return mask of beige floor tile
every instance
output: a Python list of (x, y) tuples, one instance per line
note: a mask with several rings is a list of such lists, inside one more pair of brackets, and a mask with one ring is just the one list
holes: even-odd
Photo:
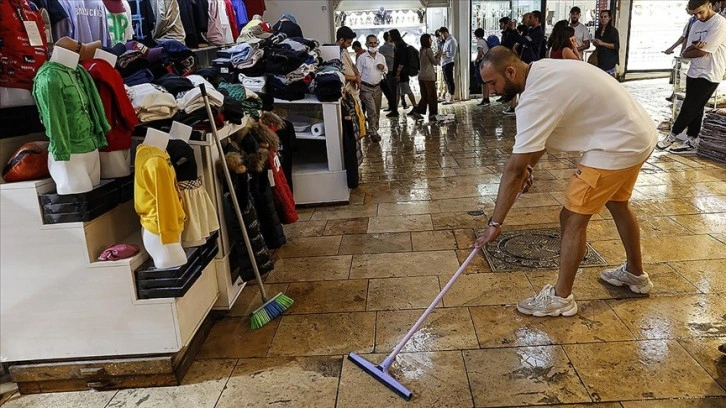
[(547, 206), (560, 206), (560, 204), (548, 191), (543, 193), (531, 193), (523, 194), (517, 201), (512, 208), (544, 207)]
[[(651, 263), (705, 259), (710, 259), (716, 254), (726, 254), (726, 245), (707, 235), (688, 235), (684, 236), (655, 237), (648, 239), (643, 237), (641, 245), (644, 263)], [(604, 257), (609, 264), (620, 264), (625, 258), (625, 253), (620, 240), (611, 240), (607, 241), (597, 241), (591, 242), (592, 246)], [(681, 250), (686, 247), (689, 250)]]
[(438, 202), (426, 201), (413, 201), (411, 202), (383, 203), (378, 204), (378, 216), (417, 215), (428, 214), (440, 212)]
[(121, 390), (116, 394), (107, 407), (120, 408), (134, 407), (145, 408), (161, 408), (186, 406), (204, 408), (214, 408), (238, 360), (232, 359), (230, 360), (199, 360), (194, 362), (185, 376), (181, 385), (177, 387), (163, 387)]
[(641, 200), (632, 201), (631, 205), (636, 214), (646, 214), (649, 216), (666, 216), (686, 214), (696, 214), (700, 211), (686, 199), (677, 198), (675, 199)]
[(337, 220), (328, 220), (324, 230), (324, 235), (336, 235), (357, 234), (366, 233), (368, 226), (368, 220), (367, 216), (362, 218), (358, 218)]
[(356, 189), (351, 191), (349, 204), (352, 205), (361, 205), (365, 203), (365, 192), (364, 192)]
[(116, 391), (105, 391), (101, 392), (89, 391), (81, 391), (77, 392), (52, 393), (23, 395), (16, 394), (7, 402), (3, 404), (3, 408), (67, 408), (90, 407), (105, 407), (116, 393)]
[(307, 256), (316, 256), (337, 255), (342, 236), (326, 236), (324, 237), (311, 237), (291, 238), (287, 239), (287, 243), (275, 252), (275, 256), (281, 258), (287, 258)]
[(461, 250), (465, 250), (469, 248), (472, 243), (476, 240), (475, 229), (455, 229), (453, 231), (456, 241), (457, 249)]
[(719, 398), (684, 399), (653, 400), (645, 401), (626, 401), (622, 402), (622, 407), (625, 408), (721, 408), (726, 407), (726, 398), (721, 397)]
[(313, 220), (320, 220), (343, 219), (350, 218), (373, 217), (377, 215), (377, 204), (365, 204), (361, 205), (354, 205), (334, 207), (326, 207), (316, 208), (314, 213), (311, 218)]
[[(413, 396), (410, 401), (406, 401), (392, 392), (379, 382), (348, 360), (344, 360), (338, 395), (337, 408), (401, 408), (414, 407), (447, 408), (473, 408), (472, 398), (461, 353), (457, 351), (444, 351), (440, 352), (401, 353), (388, 372), (412, 392)], [(385, 354), (369, 354), (361, 356), (376, 364), (383, 361)]]
[(286, 294), (296, 302), (285, 314), (327, 313), (365, 311), (366, 305), (366, 300), (368, 285), (368, 280), (340, 280), (335, 281), (297, 282), (290, 284)]
[(221, 408), (230, 408), (247, 407), (251, 408), (274, 407), (301, 407), (334, 408), (342, 363), (342, 357), (315, 356), (317, 357), (249, 359), (242, 359), (235, 368), (216, 407)]
[(372, 254), (354, 255), (350, 275), (350, 279), (396, 277), (417, 276), (442, 275), (452, 274), (459, 266), (455, 251), (429, 251), (427, 252), (416, 252), (381, 254)]
[(397, 233), (381, 233), (344, 235), (339, 250), (340, 254), (370, 254), (400, 252), (410, 252), (412, 248), (411, 243), (411, 237), (409, 232), (401, 232)]
[(279, 317), (257, 330), (251, 330), (249, 317), (234, 317), (230, 318), (224, 318), (215, 322), (201, 349), (197, 355), (197, 359), (223, 358), (227, 359), (238, 358), (264, 357), (274, 337), (281, 320)]
[(282, 258), (275, 261), (275, 267), (274, 271), (270, 273), (266, 280), (268, 283), (325, 280), (348, 279), (352, 259), (352, 255), (342, 255), (340, 256), (308, 257), (296, 258)]
[[(533, 295), (534, 291), (523, 272), (497, 273), (462, 274), (443, 299), (445, 307), (491, 305), (514, 304), (519, 300)], [(441, 277), (442, 287), (449, 277)]]
[[(402, 352), (438, 351), (464, 349), (475, 349), (479, 347), (471, 317), (467, 308), (437, 308), (428, 317), (425, 322), (403, 348)], [(398, 310), (394, 311), (382, 311), (378, 313), (376, 329), (376, 352), (383, 353), (390, 352), (404, 336), (422, 314), (424, 310)]]
[(296, 208), (296, 211), (298, 215), (299, 219), (298, 221), (305, 222), (310, 220), (315, 210), (314, 208)]
[(515, 306), (479, 306), (470, 308), (479, 341), (481, 347), (498, 347), (529, 346), (634, 340), (633, 336), (605, 301), (578, 301), (578, 314), (570, 318), (556, 317), (549, 317), (539, 318), (518, 313)]
[(428, 307), (440, 290), (438, 276), (419, 276), (417, 277), (389, 278), (379, 279), (370, 279), (368, 289), (367, 310), (371, 311), (382, 310), (419, 309)]
[(724, 391), (684, 349), (675, 341), (661, 341), (619, 342), (613, 343), (568, 345), (564, 347), (574, 366), (593, 398), (604, 401), (634, 400), (660, 398), (687, 398), (725, 395)]
[(726, 244), (726, 233), (713, 233), (715, 234), (710, 234), (711, 236), (720, 242)]
[[(576, 277), (573, 288), (573, 292), (576, 300), (637, 298), (643, 298), (647, 296), (634, 293), (624, 286), (618, 287), (608, 284), (600, 279), (600, 274), (603, 270), (614, 267), (595, 266), (586, 268), (581, 268)], [(697, 294), (699, 290), (667, 264), (646, 264), (645, 268), (654, 284), (651, 296), (683, 294)], [(527, 276), (534, 287), (538, 290), (548, 283), (554, 285), (557, 280), (558, 272), (554, 270), (540, 271), (526, 272)]]
[[(478, 255), (474, 257), (463, 273), (467, 274), (478, 273), (492, 273), (490, 266), (485, 257), (481, 252)], [(461, 265), (466, 260), (471, 253), (473, 249), (469, 248), (464, 249), (460, 249), (456, 251), (459, 262)], [(455, 272), (453, 270), (450, 275), (451, 275)]]
[(685, 295), (674, 297), (659, 297), (640, 299), (628, 299), (607, 301), (616, 313), (635, 335), (638, 339), (668, 339), (694, 337), (703, 337), (726, 336), (726, 297), (715, 295)]
[(697, 196), (690, 199), (693, 205), (703, 212), (710, 213), (721, 213), (726, 212), (726, 195), (722, 195), (720, 196)]
[(427, 189), (395, 189), (391, 190), (382, 190), (366, 193), (365, 204), (375, 203), (392, 203), (404, 201), (423, 201), (430, 200), (430, 196)]
[(610, 403), (591, 403), (573, 404), (559, 405), (561, 404), (553, 405), (546, 405), (547, 408), (622, 408), (621, 404), (616, 402)]
[(532, 228), (536, 228), (537, 224), (559, 224), (559, 214), (562, 208), (561, 206), (545, 206), (547, 207), (515, 208), (514, 208), (508, 212), (506, 220), (506, 225), (532, 225)]
[(308, 315), (283, 315), (278, 329), (267, 356), (292, 356), (333, 355), (346, 354), (350, 352), (368, 353), (372, 352), (374, 346), (375, 324), (375, 312), (357, 312), (351, 313), (316, 314)]
[(708, 373), (711, 377), (726, 390), (726, 356), (718, 350), (719, 345), (726, 344), (726, 337), (719, 337), (717, 338), (696, 338), (679, 340), (679, 342), (686, 350)]
[(326, 225), (326, 221), (299, 221), (294, 223), (285, 225), (283, 226), (285, 235), (288, 238), (313, 237), (322, 236)]
[(561, 346), (539, 346), (501, 349), (469, 350), (463, 352), (464, 358), (476, 407), (518, 406), (537, 404), (554, 404), (588, 402), (592, 401), (579, 379), (568, 358)]
[(448, 212), (446, 213), (431, 214), (434, 230), (466, 229), (477, 229), (485, 227), (487, 222), (488, 217), (484, 214), (478, 213), (482, 215), (472, 215), (466, 212), (458, 212), (456, 213)]
[(494, 202), (495, 196), (489, 196), (483, 197), (466, 198), (461, 198), (441, 199), (433, 202), (439, 205), (440, 212), (447, 213), (461, 212), (478, 211), (490, 212), (494, 207)]
[[(635, 213), (639, 218), (640, 231), (643, 239), (663, 238), (665, 236), (691, 235), (690, 231), (670, 218), (665, 216), (653, 217), (647, 217), (642, 213)], [(620, 240), (616, 225), (610, 218), (606, 220), (594, 220), (589, 223), (587, 231), (587, 237), (588, 241), (616, 240)]]
[(369, 220), (368, 229), (367, 233), (403, 232), (433, 230), (433, 227), (431, 217), (429, 214), (423, 214), (419, 215), (405, 215), (385, 217), (374, 217)]
[(685, 227), (695, 234), (721, 233), (726, 230), (726, 213), (714, 213), (710, 214), (686, 215), (672, 216), (672, 218), (677, 222)]
[[(225, 317), (248, 317), (252, 312), (263, 304), (258, 287), (255, 282), (248, 282), (231, 309), (226, 313)], [(265, 283), (265, 289), (269, 297), (274, 296), (279, 293), (285, 293), (288, 287), (287, 283), (280, 284), (270, 283)]]
[(722, 293), (726, 292), (726, 259), (714, 259), (712, 260), (707, 260), (680, 262), (673, 262), (669, 264), (686, 279), (704, 293)]
[(443, 230), (439, 231), (429, 231), (411, 232), (411, 238), (413, 251), (449, 250), (456, 249), (456, 243), (453, 232), (448, 230)]
[(496, 194), (498, 190), (498, 183), (489, 183), (491, 184), (470, 185), (456, 186), (430, 190), (432, 200), (450, 199), (457, 198), (478, 197)]

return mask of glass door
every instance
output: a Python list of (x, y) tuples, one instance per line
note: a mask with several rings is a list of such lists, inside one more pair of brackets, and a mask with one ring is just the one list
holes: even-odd
[(668, 70), (672, 69), (673, 55), (667, 55), (661, 52), (675, 42), (682, 34), (689, 17), (685, 10), (687, 4), (687, 0), (662, 0), (658, 1), (632, 0), (629, 42), (626, 71), (649, 71)]

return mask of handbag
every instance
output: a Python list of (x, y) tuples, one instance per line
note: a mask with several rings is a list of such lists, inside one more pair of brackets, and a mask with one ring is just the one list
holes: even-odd
[(596, 49), (594, 52), (592, 52), (587, 61), (588, 63), (593, 65), (598, 66), (598, 53)]

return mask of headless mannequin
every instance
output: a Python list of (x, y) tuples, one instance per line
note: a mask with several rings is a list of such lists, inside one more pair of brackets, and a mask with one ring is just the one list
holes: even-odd
[[(71, 154), (69, 161), (56, 161), (51, 153), (48, 158), (48, 166), (51, 177), (56, 182), (57, 193), (62, 195), (84, 193), (92, 190), (92, 188), (100, 183), (100, 167), (99, 154), (98, 149), (87, 153), (77, 154)], [(61, 64), (76, 70), (80, 55), (61, 47), (54, 47), (50, 61)]]
[[(120, 150), (108, 152), (99, 152), (101, 169), (101, 178), (106, 179), (124, 177), (131, 174), (131, 158), (130, 149), (126, 149), (124, 150)], [(118, 57), (101, 49), (95, 49), (94, 58), (106, 60), (113, 68), (116, 64), (117, 58)]]
[(172, 124), (169, 135), (170, 139), (181, 140), (188, 144), (190, 139), (192, 131), (192, 127), (185, 125), (179, 122), (174, 121)]
[[(142, 228), (142, 236), (144, 247), (151, 256), (154, 262), (156, 268), (171, 268), (183, 265), (188, 261), (184, 250), (180, 242), (169, 244), (162, 244), (160, 236)], [(155, 147), (161, 150), (165, 151), (167, 147), (169, 139), (169, 135), (163, 132), (149, 128), (145, 138), (143, 144)]]

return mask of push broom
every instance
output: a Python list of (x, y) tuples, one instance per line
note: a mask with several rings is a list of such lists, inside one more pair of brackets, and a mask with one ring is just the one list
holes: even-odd
[(348, 359), (391, 390), (405, 399), (409, 401), (414, 394), (389, 374), (389, 369), (396, 357), (406, 344), (417, 331), (429, 315), (473, 259), (477, 253), (482, 248), (476, 247), (470, 254), (452, 277), (400, 342), (396, 346), (389, 356), (387, 356), (381, 364), (377, 365), (354, 353), (348, 354)]
[(235, 188), (233, 184), (229, 170), (224, 161), (225, 154), (219, 137), (217, 131), (213, 113), (208, 98), (206, 89), (204, 84), (199, 85), (208, 115), (213, 137), (221, 159), (223, 163), (222, 167), (234, 209), (242, 234), (255, 277), (258, 284), (263, 305), (252, 312), (250, 320), (252, 329), (258, 329), (280, 316), (292, 305), (294, 301), (283, 293), (279, 293), (272, 298), (268, 298), (258, 267), (255, 256), (246, 228), (241, 209), (235, 193)]

